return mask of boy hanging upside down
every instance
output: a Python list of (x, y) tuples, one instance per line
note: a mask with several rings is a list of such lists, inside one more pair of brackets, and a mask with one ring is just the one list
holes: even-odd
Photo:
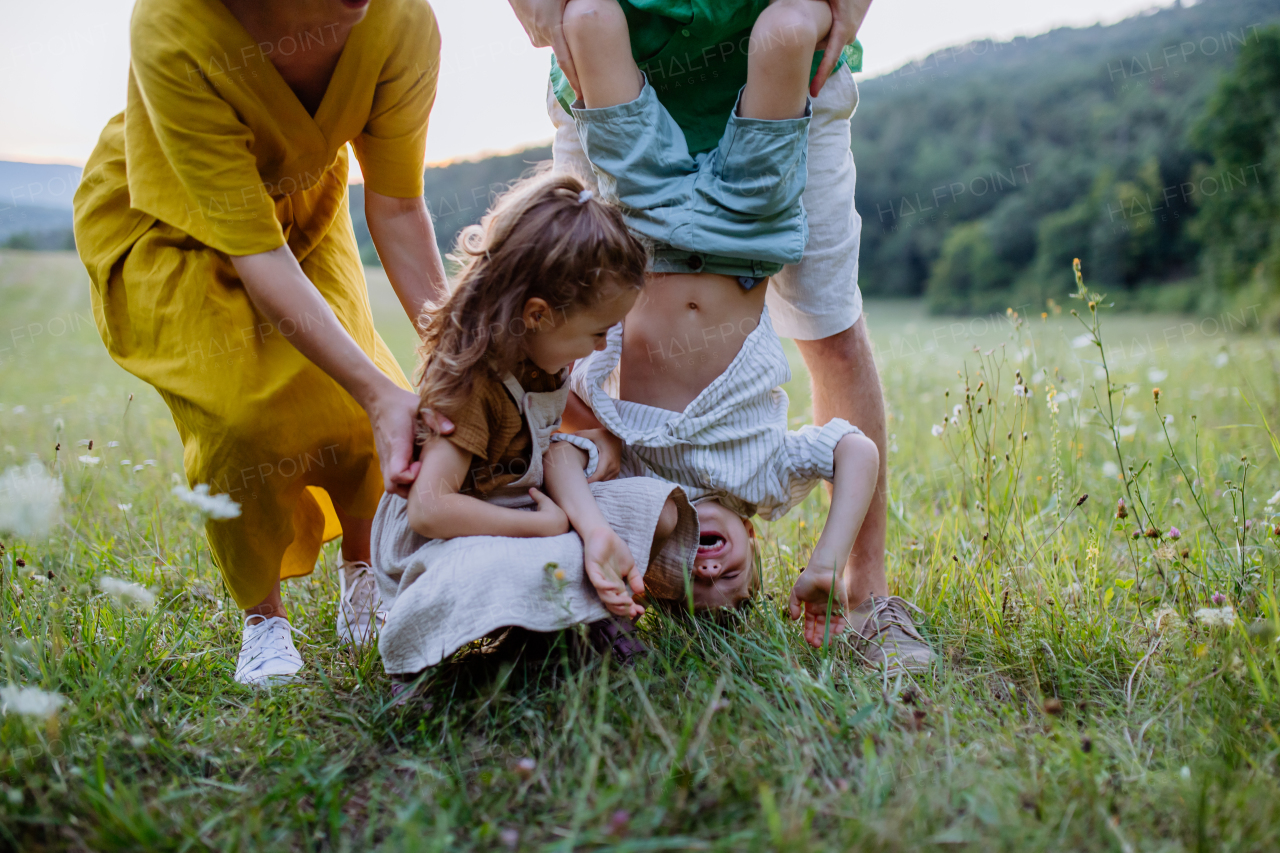
[[(747, 79), (717, 147), (695, 155), (632, 57), (627, 18), (615, 0), (569, 0), (563, 12), (564, 31), (583, 91), (571, 111), (603, 196), (623, 207), (629, 226), (652, 243), (653, 267), (643, 295), (621, 325), (610, 331), (606, 348), (579, 362), (570, 381), (576, 398), (565, 412), (565, 428), (604, 428), (622, 441), (621, 474), (654, 477), (680, 484), (697, 505), (702, 543), (688, 590), (647, 590), (658, 597), (691, 598), (696, 607), (735, 605), (750, 595), (754, 578), (752, 515), (775, 519), (797, 504), (821, 478), (833, 483), (831, 513), (810, 559), (791, 592), (792, 618), (804, 617), (804, 637), (815, 646), (845, 629), (847, 587), (840, 579), (875, 491), (880, 460), (875, 444), (842, 418), (789, 433), (784, 385), (791, 373), (764, 303), (768, 278), (802, 257), (809, 236), (803, 205), (810, 106), (806, 91), (815, 50), (831, 27), (831, 7), (822, 0), (779, 0), (761, 11), (752, 30)], [(909, 617), (899, 618), (879, 607), (889, 626), (856, 625), (864, 637), (873, 631), (889, 665), (919, 669), (932, 657)], [(547, 488), (585, 538), (572, 507), (582, 506), (585, 478), (562, 475), (585, 464), (581, 451), (564, 443), (548, 453)]]

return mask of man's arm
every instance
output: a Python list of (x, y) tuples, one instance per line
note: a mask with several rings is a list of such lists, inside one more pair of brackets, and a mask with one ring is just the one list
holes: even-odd
[(810, 95), (816, 97), (834, 69), (844, 47), (853, 42), (856, 38), (872, 0), (828, 0), (832, 13), (832, 24), (826, 41), (823, 58), (811, 83)]
[(581, 94), (577, 73), (562, 26), (563, 10), (568, 0), (509, 0), (511, 6), (534, 47), (551, 46), (561, 70), (576, 93)]

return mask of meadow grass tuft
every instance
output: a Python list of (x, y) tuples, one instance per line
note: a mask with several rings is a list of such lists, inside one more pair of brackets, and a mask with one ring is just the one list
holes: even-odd
[[(48, 539), (1, 538), (0, 849), (291, 850), (690, 850), (1267, 850), (1280, 846), (1278, 553), (1280, 385), (1277, 341), (1237, 331), (1234, 317), (1114, 317), (1083, 282), (1079, 300), (978, 318), (927, 318), (906, 304), (868, 305), (890, 412), (890, 585), (926, 612), (922, 630), (940, 655), (936, 669), (918, 679), (894, 678), (863, 668), (843, 638), (812, 650), (783, 614), (787, 590), (818, 534), (826, 498), (817, 492), (785, 520), (764, 527), (766, 588), (754, 606), (716, 622), (652, 611), (641, 628), (654, 653), (634, 669), (583, 656), (568, 637), (480, 642), (426, 675), (398, 705), (373, 649), (359, 654), (336, 644), (337, 554), (331, 545), (315, 574), (286, 584), (286, 603), (304, 639), (305, 678), (299, 686), (255, 691), (231, 681), (241, 619), (212, 566), (192, 507), (172, 493), (182, 450), (160, 398), (109, 361), (92, 325), (83, 270), (72, 255), (0, 252), (0, 469), (36, 461), (63, 481), (62, 518)], [(410, 358), (412, 333), (380, 280), (373, 282), (375, 310), (393, 350)], [(808, 399), (798, 361), (792, 411), (803, 421)]]

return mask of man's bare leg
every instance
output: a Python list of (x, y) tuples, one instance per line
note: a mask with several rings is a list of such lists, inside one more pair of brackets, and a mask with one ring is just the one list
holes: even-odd
[(880, 473), (875, 494), (858, 536), (844, 574), (850, 608), (855, 608), (873, 594), (880, 598), (889, 594), (885, 573), (885, 551), (887, 520), (887, 451), (886, 420), (883, 395), (864, 318), (860, 318), (850, 329), (824, 339), (795, 342), (810, 372), (815, 423), (822, 424), (833, 418), (844, 418), (861, 429), (877, 446), (880, 452)]

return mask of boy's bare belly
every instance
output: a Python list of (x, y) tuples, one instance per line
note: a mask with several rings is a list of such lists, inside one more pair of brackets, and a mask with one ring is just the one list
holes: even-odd
[(762, 282), (747, 292), (732, 277), (710, 274), (651, 274), (640, 298), (625, 319), (620, 369), (620, 399), (677, 412), (683, 411), (698, 394), (725, 371), (739, 351), (746, 337), (757, 327), (764, 304), (767, 282)]

